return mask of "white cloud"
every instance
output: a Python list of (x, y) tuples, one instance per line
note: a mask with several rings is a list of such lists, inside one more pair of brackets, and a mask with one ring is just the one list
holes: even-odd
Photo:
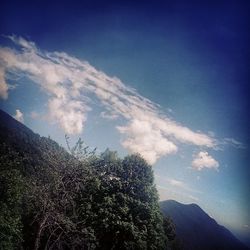
[(199, 198), (192, 195), (188, 195), (188, 197), (192, 200), (196, 202), (199, 201)]
[(50, 112), (49, 116), (52, 121), (56, 121), (60, 123), (62, 128), (64, 129), (64, 131), (70, 134), (79, 134), (83, 129), (83, 125), (86, 120), (85, 107), (85, 106), (82, 102), (74, 100), (69, 100), (61, 98), (52, 98), (54, 99), (50, 99), (48, 104)]
[(102, 111), (100, 114), (101, 117), (105, 119), (111, 120), (115, 120), (119, 117), (118, 116), (117, 114), (112, 114), (112, 112), (106, 113), (108, 112)]
[[(9, 38), (22, 48), (18, 50), (0, 47), (0, 64), (3, 67), (2, 72), (8, 72), (8, 76), (12, 75), (19, 76), (26, 76), (41, 87), (49, 96), (48, 107), (48, 114), (51, 120), (59, 124), (62, 129), (68, 134), (77, 134), (82, 132), (87, 116), (93, 101), (89, 97), (101, 104), (105, 112), (100, 115), (105, 118), (114, 120), (122, 118), (126, 123), (117, 127), (118, 131), (123, 135), (122, 145), (131, 152), (139, 152), (150, 164), (154, 164), (160, 157), (176, 153), (180, 143), (211, 148), (215, 148), (217, 142), (214, 137), (200, 132), (195, 132), (171, 119), (162, 113), (160, 107), (146, 98), (140, 95), (133, 89), (124, 84), (121, 80), (115, 77), (109, 77), (103, 72), (97, 70), (87, 62), (77, 59), (62, 52), (48, 52), (39, 50), (34, 43), (18, 37), (10, 36)], [(8, 88), (5, 81), (4, 74), (0, 74), (1, 86), (0, 92), (1, 96), (7, 98)]]
[(34, 50), (32, 49), (36, 50), (36, 48), (35, 43), (34, 43), (30, 41), (28, 41), (21, 37), (18, 37), (14, 35), (10, 36), (4, 36), (6, 37), (13, 41), (15, 43), (20, 44), (18, 45), (22, 46), (23, 49)]
[(183, 182), (175, 179), (170, 179), (169, 182), (172, 186), (183, 187), (185, 186)]
[(24, 117), (22, 112), (18, 109), (17, 108), (16, 113), (13, 117), (18, 121), (22, 123), (24, 123)]
[(246, 148), (244, 144), (238, 141), (233, 138), (224, 138), (224, 139), (221, 144), (230, 145), (236, 148), (240, 149), (244, 149)]
[(151, 164), (155, 163), (157, 159), (163, 155), (166, 155), (177, 152), (177, 146), (172, 142), (162, 135), (161, 131), (157, 127), (153, 127), (153, 126), (150, 122), (138, 120), (131, 120), (131, 123), (127, 126), (121, 127), (117, 127), (120, 132), (127, 135), (127, 137), (122, 143), (123, 146), (128, 149), (132, 152), (138, 152)]
[(195, 156), (192, 162), (192, 165), (193, 169), (200, 171), (205, 168), (213, 169), (218, 170), (219, 166), (219, 164), (213, 157), (208, 154), (208, 152), (202, 151), (195, 155)]
[(176, 189), (171, 189), (167, 187), (160, 185), (158, 185), (156, 186), (159, 194), (160, 201), (162, 201), (172, 199), (180, 202), (185, 204), (189, 204), (194, 202), (198, 202), (199, 200), (199, 198), (195, 196), (191, 195), (186, 192), (184, 192), (175, 188)]
[(0, 98), (5, 99), (9, 98), (8, 97), (8, 86), (5, 80), (5, 75), (4, 70), (1, 66), (0, 68)]
[(201, 194), (203, 193), (199, 190), (192, 188), (186, 183), (183, 181), (172, 178), (166, 178), (166, 177), (155, 174), (156, 179), (156, 183), (161, 184), (161, 186), (165, 186), (167, 190), (168, 189), (170, 190), (174, 189), (175, 191), (179, 190), (183, 193), (189, 194), (190, 193)]

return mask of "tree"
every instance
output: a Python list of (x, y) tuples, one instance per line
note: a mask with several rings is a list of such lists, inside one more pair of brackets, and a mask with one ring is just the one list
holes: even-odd
[[(26, 228), (26, 231), (36, 233), (26, 235), (26, 240), (29, 245), (33, 245), (33, 249), (42, 249), (46, 248), (53, 249), (94, 249), (97, 244), (93, 229), (87, 223), (88, 217), (93, 215), (86, 212), (89, 206), (92, 189), (90, 187), (95, 185), (95, 181), (92, 174), (87, 160), (81, 162), (73, 155), (69, 156), (64, 149), (54, 151), (46, 151), (43, 156), (46, 161), (46, 166), (40, 166), (38, 171), (29, 181), (29, 191), (26, 196), (26, 209), (27, 213), (31, 218), (29, 223), (30, 227)], [(33, 240), (28, 240), (28, 238)]]
[(125, 193), (131, 198), (130, 209), (133, 220), (135, 225), (139, 230), (140, 241), (145, 245), (146, 245), (146, 249), (164, 249), (165, 246), (164, 241), (165, 240), (163, 228), (163, 218), (159, 206), (159, 200), (157, 191), (154, 182), (152, 167), (146, 163), (144, 159), (138, 155), (132, 155), (124, 158), (123, 163), (123, 181), (125, 185)]
[(176, 230), (175, 225), (171, 217), (167, 216), (168, 217), (164, 217), (163, 224), (164, 231), (167, 238), (166, 237), (168, 247), (172, 250), (179, 250), (183, 249), (183, 247), (180, 241), (177, 237), (176, 234)]
[(132, 155), (124, 158), (123, 160), (119, 159), (116, 153), (106, 150), (96, 162), (94, 168), (97, 172), (101, 183), (99, 191), (94, 198), (94, 209), (99, 216), (95, 225), (96, 231), (100, 244), (99, 249), (164, 249), (165, 239), (163, 228), (162, 219), (158, 203), (158, 197), (156, 189), (154, 185), (154, 181), (152, 169), (139, 155)]

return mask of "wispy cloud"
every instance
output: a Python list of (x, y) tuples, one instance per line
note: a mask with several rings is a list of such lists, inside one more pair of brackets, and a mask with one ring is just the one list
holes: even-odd
[(0, 63), (0, 97), (3, 99), (7, 99), (8, 97), (8, 86), (5, 80), (5, 75), (3, 66), (2, 68)]
[(13, 117), (18, 121), (22, 123), (24, 123), (24, 117), (22, 112), (18, 109), (17, 108), (16, 113)]
[(105, 119), (111, 120), (115, 120), (119, 117), (118, 116), (117, 114), (112, 114), (112, 112), (107, 113), (106, 111), (102, 111), (100, 114), (101, 117)]
[(177, 188), (179, 190), (182, 192), (190, 194), (190, 193), (195, 194), (201, 194), (203, 193), (199, 190), (191, 188), (189, 185), (182, 180), (178, 180), (173, 178), (168, 178), (155, 174), (156, 182), (161, 184), (161, 186), (165, 186), (168, 189), (172, 189), (173, 187), (176, 192)]
[(159, 197), (161, 201), (166, 200), (167, 200), (171, 199), (176, 200), (180, 202), (187, 203), (198, 202), (199, 200), (199, 198), (195, 196), (182, 191), (177, 189), (171, 189), (171, 188), (160, 185), (157, 185), (157, 187), (159, 194), (160, 197)]
[(192, 163), (192, 168), (196, 170), (200, 171), (205, 168), (213, 169), (218, 170), (219, 164), (213, 157), (208, 154), (208, 152), (201, 151), (196, 155), (195, 155), (193, 160)]
[(228, 145), (232, 146), (239, 149), (244, 149), (246, 148), (244, 144), (238, 141), (233, 138), (223, 138), (225, 139), (221, 141), (221, 144)]
[(7, 98), (8, 92), (8, 88), (5, 80), (8, 75), (25, 76), (41, 87), (49, 96), (48, 107), (48, 115), (52, 121), (57, 122), (66, 133), (71, 134), (77, 134), (82, 132), (87, 116), (88, 111), (91, 110), (92, 102), (88, 96), (95, 97), (97, 102), (105, 109), (105, 113), (102, 113), (102, 117), (109, 119), (123, 118), (125, 125), (115, 126), (122, 135), (122, 145), (131, 152), (138, 152), (151, 164), (155, 163), (160, 157), (176, 153), (180, 144), (182, 143), (194, 145), (200, 147), (215, 148), (217, 143), (216, 139), (212, 136), (204, 133), (193, 131), (189, 128), (178, 123), (161, 112), (161, 108), (154, 103), (140, 95), (133, 89), (124, 84), (121, 80), (115, 77), (109, 77), (103, 72), (97, 70), (87, 62), (77, 59), (62, 52), (51, 52), (41, 51), (34, 43), (15, 36), (8, 36), (12, 41), (18, 45), (20, 49), (14, 49), (3, 47), (0, 48), (0, 61), (1, 69), (0, 77), (1, 83), (0, 94), (2, 98)]
[(196, 202), (199, 201), (199, 198), (192, 195), (187, 196), (192, 200)]
[(183, 182), (175, 179), (169, 179), (169, 181), (171, 185), (179, 187), (184, 188), (184, 186), (185, 186)]

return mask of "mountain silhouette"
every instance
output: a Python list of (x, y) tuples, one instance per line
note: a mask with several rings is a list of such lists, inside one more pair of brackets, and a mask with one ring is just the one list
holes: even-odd
[(176, 201), (172, 200), (160, 201), (160, 205), (163, 215), (171, 217), (176, 227), (176, 234), (182, 244), (184, 250), (247, 250), (248, 248), (242, 243), (227, 229), (219, 224), (205, 212), (196, 204), (182, 204)]

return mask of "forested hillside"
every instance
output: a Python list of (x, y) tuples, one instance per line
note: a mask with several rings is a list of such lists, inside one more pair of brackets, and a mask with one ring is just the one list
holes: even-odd
[(165, 237), (166, 233), (173, 236), (173, 231), (170, 224), (166, 221), (163, 229), (163, 219), (159, 208), (157, 192), (154, 183), (152, 168), (138, 155), (130, 155), (121, 160), (115, 152), (107, 150), (99, 156), (87, 149), (81, 140), (68, 152), (52, 140), (48, 138), (41, 137), (2, 111), (0, 111), (0, 227), (0, 249), (128, 249), (166, 249), (166, 245), (170, 246), (174, 237)]

